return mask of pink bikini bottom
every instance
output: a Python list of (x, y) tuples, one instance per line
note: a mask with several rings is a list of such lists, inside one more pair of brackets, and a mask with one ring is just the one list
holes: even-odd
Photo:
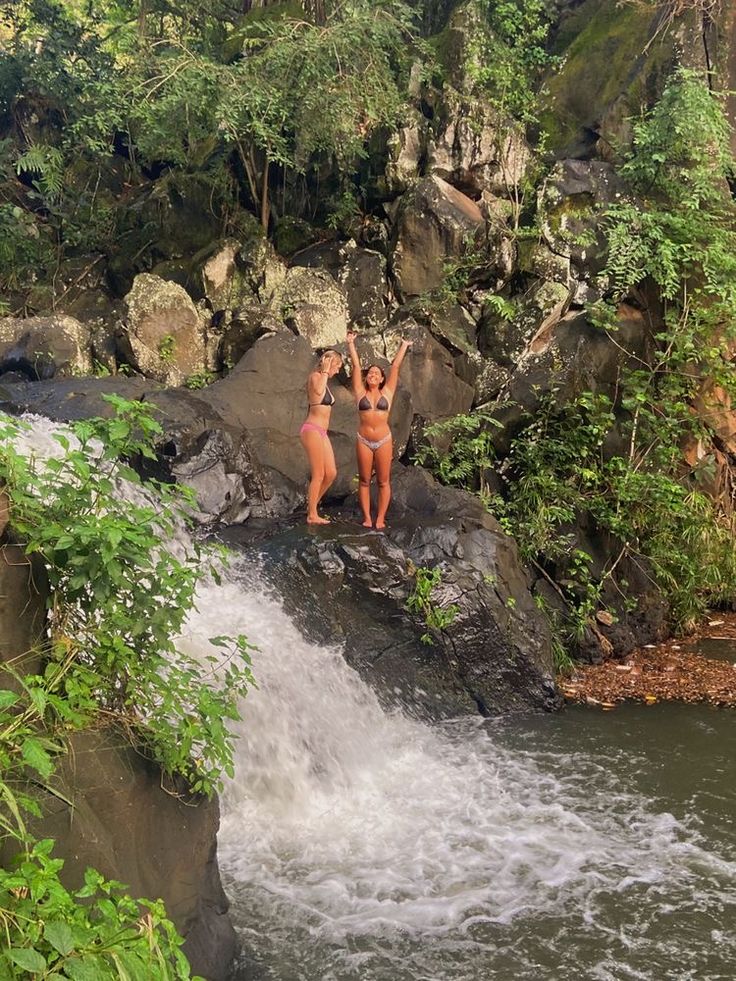
[(323, 439), (327, 437), (327, 430), (317, 425), (310, 422), (304, 422), (300, 429), (300, 435), (307, 431), (315, 431), (319, 433)]

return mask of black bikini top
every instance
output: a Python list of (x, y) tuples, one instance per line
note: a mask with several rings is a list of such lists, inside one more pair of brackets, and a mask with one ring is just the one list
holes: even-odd
[(335, 403), (335, 398), (328, 387), (326, 386), (324, 395), (321, 401), (317, 403), (308, 403), (309, 407), (320, 405), (327, 406), (331, 406)]
[(366, 394), (358, 401), (358, 407), (359, 411), (367, 411), (371, 410), (388, 411), (390, 406), (389, 401), (381, 394), (374, 408)]

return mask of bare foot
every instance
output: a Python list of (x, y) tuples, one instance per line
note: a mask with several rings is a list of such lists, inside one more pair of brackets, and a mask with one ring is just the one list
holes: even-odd
[(362, 523), (363, 528), (364, 527), (371, 528), (373, 527), (373, 522), (369, 519), (365, 519)]
[(320, 525), (329, 524), (329, 520), (318, 515), (313, 516), (307, 516), (307, 523), (310, 524)]
[(379, 522), (377, 521), (375, 525), (376, 530), (383, 530), (387, 527), (386, 526), (385, 522)]

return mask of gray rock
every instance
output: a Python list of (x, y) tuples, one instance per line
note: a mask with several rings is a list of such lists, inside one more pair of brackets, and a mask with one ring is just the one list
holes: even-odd
[(33, 380), (91, 373), (92, 367), (90, 328), (72, 317), (56, 315), (23, 319), (7, 317), (0, 318), (0, 373), (15, 372)]
[(238, 260), (241, 248), (240, 243), (233, 239), (227, 239), (207, 258), (202, 267), (201, 273), (204, 295), (207, 299), (213, 311), (230, 309), (255, 299), (253, 290), (245, 275), (239, 267)]
[(351, 239), (344, 243), (336, 242), (320, 243), (304, 250), (293, 258), (292, 265), (321, 270), (329, 272), (345, 293), (348, 305), (348, 318), (351, 326), (359, 330), (378, 330), (386, 324), (389, 287), (387, 281), (385, 257), (377, 251), (360, 247)]
[(170, 384), (180, 384), (188, 377), (206, 369), (204, 334), (197, 309), (188, 294), (178, 285), (144, 273), (136, 276), (131, 290), (125, 298), (124, 320), (120, 327), (119, 342), (121, 350), (135, 368), (147, 377)]
[(110, 417), (114, 410), (102, 397), (110, 393), (150, 403), (164, 431), (158, 445), (159, 458), (156, 466), (144, 461), (133, 461), (145, 475), (167, 480), (182, 478), (193, 487), (197, 496), (199, 511), (194, 516), (207, 525), (215, 521), (243, 521), (253, 509), (262, 514), (270, 497), (283, 496), (279, 488), (272, 488), (267, 471), (259, 466), (246, 432), (240, 427), (229, 424), (203, 398), (207, 390), (197, 393), (184, 389), (166, 389), (142, 378), (126, 378), (118, 376), (10, 385), (0, 389), (0, 406), (9, 413), (34, 412), (56, 421), (66, 422), (95, 417)]
[[(60, 759), (52, 784), (62, 796), (40, 794), (43, 819), (32, 828), (39, 838), (56, 838), (55, 856), (64, 859), (62, 879), (69, 889), (83, 886), (85, 869), (91, 865), (107, 877), (124, 883), (132, 897), (163, 898), (169, 916), (185, 939), (184, 949), (194, 973), (213, 981), (226, 981), (236, 950), (235, 934), (227, 913), (229, 905), (221, 884), (217, 862), (218, 801), (187, 796), (185, 786), (172, 795), (161, 788), (161, 772), (136, 752), (122, 734), (103, 729), (70, 734), (68, 753)], [(73, 802), (73, 814), (64, 797)]]
[(413, 344), (405, 358), (401, 373), (401, 381), (410, 394), (412, 413), (420, 415), (426, 422), (469, 411), (473, 398), (473, 390), (455, 374), (453, 357), (449, 350), (437, 341), (428, 330), (412, 320), (399, 322), (383, 334), (385, 353), (388, 360), (392, 360), (403, 337), (412, 340)]
[(611, 205), (621, 200), (625, 192), (624, 184), (612, 165), (601, 161), (563, 160), (555, 166), (539, 195), (538, 205), (544, 242), (554, 255), (567, 259), (575, 271), (577, 278), (589, 279), (597, 275), (605, 264), (606, 240), (600, 222), (601, 213)]
[(464, 353), (470, 355), (477, 353), (475, 337), (476, 333), (476, 323), (466, 309), (460, 303), (451, 303), (444, 305), (432, 305), (431, 309), (429, 329), (434, 337), (438, 340), (454, 354)]
[(445, 91), (442, 100), (441, 114), (442, 120), (434, 136), (429, 141), (427, 151), (427, 173), (440, 177), (467, 193), (477, 197), (486, 191), (507, 196), (523, 182), (531, 159), (531, 151), (521, 131), (500, 118), (489, 106), (481, 101), (454, 98)]
[(284, 320), (294, 331), (308, 340), (312, 347), (330, 347), (345, 341), (348, 323), (348, 306), (345, 294), (328, 272), (300, 267), (292, 267), (287, 272), (283, 282), (275, 290), (269, 304), (274, 315)]
[(388, 159), (385, 166), (384, 175), (386, 190), (389, 195), (400, 194), (407, 190), (420, 175), (421, 162), (426, 155), (428, 132), (427, 122), (418, 112), (416, 122), (397, 131), (388, 141)]
[(404, 299), (431, 291), (441, 286), (445, 278), (448, 260), (459, 258), (474, 248), (485, 234), (485, 220), (477, 204), (446, 182), (437, 177), (430, 177), (422, 180), (402, 197), (396, 218), (395, 243), (392, 255), (392, 268), (398, 289)]
[[(261, 547), (265, 555), (266, 575), (275, 582), (307, 636), (318, 643), (345, 643), (345, 657), (390, 706), (398, 704), (421, 717), (436, 719), (480, 712), (489, 716), (503, 711), (559, 707), (554, 685), (550, 638), (546, 622), (535, 606), (514, 545), (472, 495), (441, 487), (420, 469), (396, 467), (393, 476), (394, 499), (390, 513), (391, 530), (382, 536), (340, 523), (313, 534), (295, 528), (272, 538)], [(458, 615), (444, 631), (429, 631), (434, 642), (429, 646), (419, 639), (428, 631), (423, 618), (407, 613), (406, 602), (415, 585), (415, 569), (440, 567), (443, 577), (431, 596), (440, 607), (457, 604)]]
[(539, 281), (529, 288), (526, 293), (514, 299), (515, 313), (511, 320), (501, 317), (491, 304), (485, 304), (479, 327), (479, 346), (481, 353), (497, 362), (500, 366), (508, 368), (516, 366), (531, 344), (552, 324), (559, 320), (569, 300), (569, 290), (560, 283)]
[(218, 369), (222, 366), (230, 368), (237, 364), (244, 355), (260, 337), (286, 329), (284, 323), (274, 316), (267, 307), (255, 303), (236, 308), (220, 327), (221, 339), (219, 350), (220, 363)]

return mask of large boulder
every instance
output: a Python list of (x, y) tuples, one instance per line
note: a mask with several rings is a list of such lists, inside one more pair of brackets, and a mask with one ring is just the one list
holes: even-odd
[(428, 125), (421, 115), (417, 114), (417, 120), (412, 124), (398, 129), (388, 141), (388, 156), (384, 171), (384, 180), (388, 194), (400, 194), (407, 190), (420, 175), (421, 166), (426, 154), (428, 135)]
[(360, 247), (351, 239), (344, 243), (336, 242), (319, 243), (304, 250), (292, 258), (292, 265), (328, 271), (344, 291), (348, 305), (348, 316), (351, 327), (361, 330), (379, 329), (386, 324), (389, 289), (388, 285), (385, 256), (374, 250)]
[(260, 337), (286, 329), (286, 325), (274, 315), (268, 307), (257, 303), (250, 303), (235, 308), (220, 320), (216, 329), (221, 338), (218, 350), (219, 362), (216, 367), (231, 370)]
[(329, 273), (321, 270), (293, 266), (287, 272), (283, 282), (275, 290), (269, 304), (273, 313), (285, 321), (294, 332), (307, 339), (312, 347), (331, 347), (345, 341), (348, 324), (348, 303), (344, 292)]
[(177, 284), (145, 272), (136, 276), (131, 290), (125, 297), (125, 312), (119, 335), (120, 349), (133, 367), (149, 378), (169, 384), (180, 384), (190, 376), (205, 370), (205, 338), (198, 311), (188, 294)]
[(201, 269), (202, 286), (204, 295), (213, 311), (231, 309), (245, 302), (251, 302), (255, 299), (252, 282), (242, 269), (240, 260), (241, 244), (233, 239), (227, 239), (221, 243), (204, 262)]
[[(492, 715), (502, 711), (557, 708), (549, 628), (534, 602), (514, 544), (473, 496), (440, 486), (422, 470), (397, 466), (393, 476), (394, 499), (390, 514), (391, 530), (380, 536), (343, 522), (313, 534), (296, 527), (259, 544), (267, 576), (275, 583), (305, 634), (315, 642), (344, 644), (346, 660), (373, 686), (388, 706), (399, 705), (422, 717), (435, 719), (474, 713)], [(442, 610), (456, 604), (457, 614), (443, 630), (429, 629), (424, 617), (407, 612), (407, 601), (417, 587), (417, 569), (440, 569), (441, 579), (431, 592), (431, 601)], [(241, 537), (236, 529), (226, 538), (237, 542)]]
[(610, 334), (591, 322), (583, 311), (569, 311), (556, 319), (551, 319), (531, 339), (508, 377), (505, 389), (506, 405), (497, 415), (506, 428), (496, 439), (497, 448), (503, 452), (528, 414), (536, 412), (544, 401), (550, 398), (559, 406), (572, 402), (585, 392), (601, 393), (615, 400), (622, 370), (634, 367), (651, 355), (652, 333), (658, 311), (621, 304), (618, 309), (617, 324), (615, 334)]
[[(656, 102), (673, 70), (679, 66), (696, 69), (711, 86), (716, 78), (725, 91), (732, 88), (733, 73), (728, 53), (733, 29), (731, 5), (612, 3), (607, 0), (584, 0), (574, 5), (558, 31), (552, 50), (561, 58), (544, 85), (542, 121), (552, 150), (559, 156), (587, 158), (594, 153), (600, 158), (616, 160), (620, 147), (631, 138), (631, 122), (643, 108)], [(718, 51), (718, 68), (714, 71), (713, 54)], [(720, 37), (720, 44), (713, 44), (715, 37)]]
[[(539, 195), (538, 203), (543, 240), (552, 255), (545, 260), (551, 274), (544, 277), (562, 281), (566, 273), (570, 279), (593, 281), (605, 264), (607, 244), (600, 217), (605, 210), (620, 201), (625, 193), (625, 185), (612, 165), (601, 161), (583, 161), (566, 159), (555, 165)], [(526, 258), (531, 268), (543, 269), (544, 255), (539, 250)], [(555, 264), (552, 256), (565, 261)], [(559, 271), (552, 272), (556, 265)]]
[(383, 341), (386, 357), (392, 361), (403, 337), (414, 341), (406, 356), (401, 371), (401, 381), (411, 395), (412, 412), (428, 422), (469, 411), (473, 400), (473, 389), (457, 376), (454, 369), (454, 360), (450, 351), (434, 337), (428, 329), (411, 319), (398, 322), (383, 334)]
[(12, 413), (33, 412), (59, 422), (70, 422), (93, 417), (110, 417), (114, 411), (104, 396), (112, 393), (149, 403), (164, 430), (158, 444), (158, 460), (154, 465), (145, 460), (134, 461), (145, 476), (153, 476), (167, 481), (178, 480), (192, 487), (198, 502), (192, 515), (206, 525), (218, 520), (231, 522), (244, 520), (254, 513), (269, 513), (269, 499), (284, 496), (270, 484), (268, 473), (259, 465), (247, 433), (241, 426), (228, 424), (199, 394), (183, 389), (167, 389), (141, 378), (126, 378), (118, 376), (10, 385), (0, 389), (0, 408)]
[(557, 282), (536, 281), (525, 293), (513, 299), (513, 315), (501, 316), (493, 306), (485, 304), (479, 327), (479, 346), (481, 353), (504, 368), (515, 367), (535, 336), (549, 325), (558, 321), (562, 315), (569, 300), (569, 292), (567, 287)]
[(132, 897), (164, 900), (168, 914), (185, 940), (184, 949), (194, 973), (213, 981), (226, 981), (236, 950), (235, 934), (228, 916), (228, 902), (222, 887), (217, 862), (218, 801), (188, 796), (184, 787), (171, 794), (162, 788), (161, 772), (133, 749), (124, 736), (110, 729), (71, 733), (68, 753), (59, 759), (51, 784), (57, 793), (41, 794), (42, 819), (32, 828), (37, 837), (56, 839), (54, 855), (64, 860), (62, 878), (69, 889), (83, 886), (85, 869), (92, 866), (108, 878), (124, 883)]
[(421, 180), (401, 198), (396, 219), (395, 240), (392, 256), (392, 271), (401, 296), (405, 298), (429, 292), (441, 286), (446, 278), (448, 262), (466, 255), (479, 245), (485, 238), (485, 220), (479, 207), (474, 201), (438, 177), (429, 177)]
[(428, 142), (426, 171), (447, 181), (470, 196), (477, 198), (485, 191), (508, 195), (523, 182), (531, 159), (531, 151), (520, 129), (502, 121), (492, 109), (482, 102), (453, 97), (445, 93), (442, 102), (440, 124)]
[(33, 380), (90, 373), (92, 369), (91, 342), (90, 328), (72, 317), (60, 314), (26, 319), (6, 317), (0, 318), (0, 374), (11, 373)]

